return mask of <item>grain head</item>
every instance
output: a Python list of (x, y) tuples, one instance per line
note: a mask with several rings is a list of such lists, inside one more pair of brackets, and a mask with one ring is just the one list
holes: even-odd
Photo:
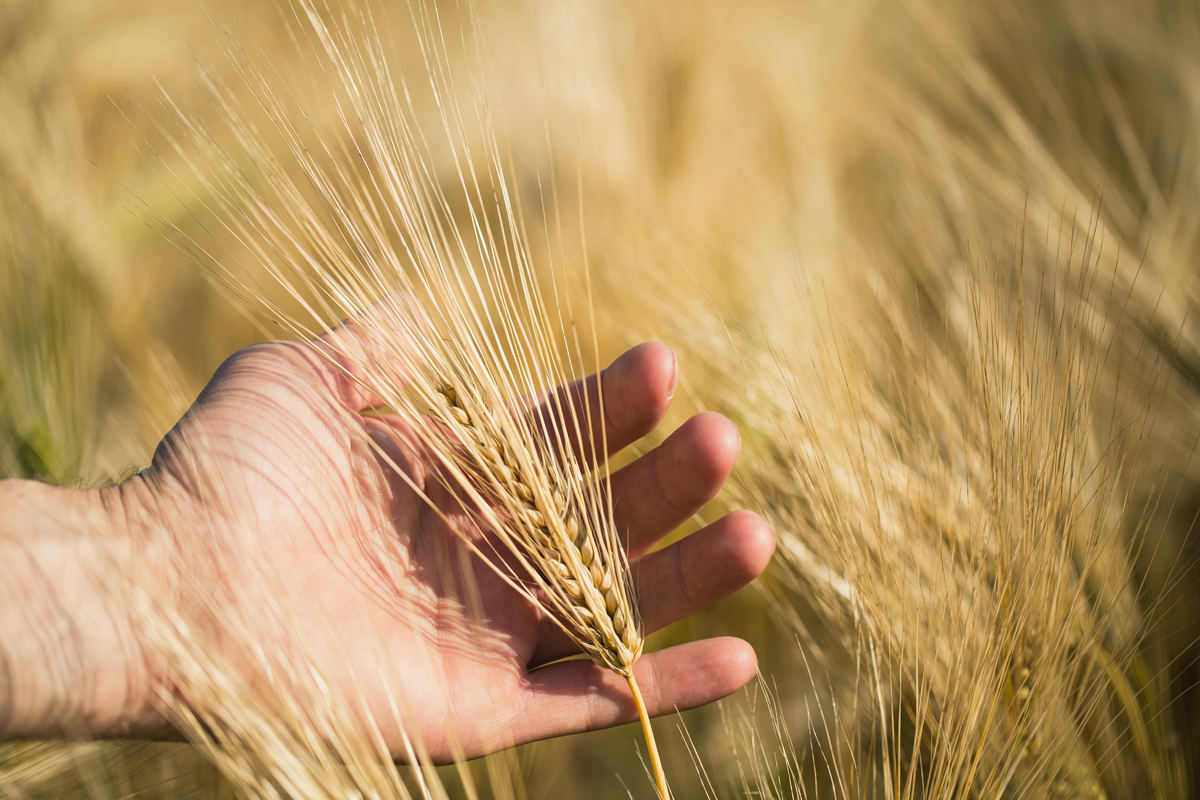
[[(437, 464), (434, 483), (453, 498), (453, 510), (429, 497), (429, 488), (412, 484), (464, 543), (573, 639), (593, 660), (627, 679), (641, 713), (660, 794), (668, 792), (632, 667), (644, 647), (641, 625), (607, 487), (603, 389), (573, 382), (597, 366), (590, 308), (575, 308), (563, 285), (587, 280), (587, 256), (562, 254), (540, 265), (533, 262), (521, 195), (509, 186), (509, 165), (479, 73), (458, 68), (446, 45), (460, 37), (458, 56), (476, 69), (483, 49), (466, 10), (459, 34), (424, 3), (412, 6), (412, 23), (426, 60), (423, 88), (393, 70), (390, 52), (375, 26), (372, 6), (332, 8), (301, 2), (296, 18), (328, 83), (330, 117), (317, 121), (267, 69), (230, 38), (226, 49), (244, 77), (240, 96), (205, 75), (223, 133), (165, 101), (178, 127), (174, 146), (205, 188), (189, 201), (222, 212), (226, 238), (253, 262), (244, 267), (219, 254), (220, 241), (176, 240), (237, 294), (290, 332), (311, 342), (316, 353), (343, 373), (369, 403), (404, 420), (394, 433), (398, 445), (425, 453)], [(441, 128), (422, 127), (413, 108), (423, 97), (439, 108)], [(264, 109), (272, 124), (268, 141), (243, 112), (243, 103)], [(534, 202), (552, 204), (557, 178), (552, 174)], [(435, 169), (440, 154), (449, 159), (445, 173)], [(534, 235), (553, 241), (550, 228)], [(343, 318), (351, 323), (327, 334)]]

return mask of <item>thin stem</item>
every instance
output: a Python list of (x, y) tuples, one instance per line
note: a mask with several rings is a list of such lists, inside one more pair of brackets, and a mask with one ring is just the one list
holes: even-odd
[(649, 753), (657, 790), (660, 800), (671, 800), (664, 772), (652, 729), (649, 715), (639, 688), (632, 674), (626, 677), (638, 711)]

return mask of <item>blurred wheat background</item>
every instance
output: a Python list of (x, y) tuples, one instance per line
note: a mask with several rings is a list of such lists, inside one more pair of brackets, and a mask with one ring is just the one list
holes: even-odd
[[(559, 196), (562, 238), (587, 247), (604, 358), (651, 337), (675, 347), (683, 370), (671, 422), (707, 408), (738, 421), (744, 446), (733, 483), (712, 508), (753, 507), (774, 523), (780, 550), (763, 584), (650, 638), (649, 649), (717, 633), (745, 636), (758, 650), (763, 680), (738, 698), (657, 724), (676, 797), (1196, 797), (1200, 603), (1193, 524), (1200, 509), (1200, 332), (1193, 309), (1200, 276), (1200, 4), (1167, 0), (987, 0), (497, 3), (479, 0), (473, 13), (487, 47), (483, 70), (520, 189), (536, 191), (553, 169), (571, 189)], [(0, 477), (31, 477), (68, 485), (101, 485), (137, 471), (222, 360), (241, 346), (283, 334), (222, 292), (142, 211), (199, 238), (213, 222), (177, 199), (195, 191), (169, 144), (167, 96), (202, 119), (212, 112), (194, 75), (198, 62), (223, 82), (237, 78), (217, 44), (222, 28), (262, 56), (301, 99), (320, 104), (321, 87), (295, 42), (296, 18), (288, 4), (133, 0), (0, 0)], [(226, 797), (247, 789), (191, 745), (113, 742), (0, 745), (0, 797)], [(471, 791), (452, 768), (439, 773), (450, 797), (652, 797), (628, 730), (530, 745), (467, 767), (481, 784)], [(424, 74), (405, 3), (375, 3), (406, 75)], [(438, 5), (449, 26), (459, 25), (460, 3)]]

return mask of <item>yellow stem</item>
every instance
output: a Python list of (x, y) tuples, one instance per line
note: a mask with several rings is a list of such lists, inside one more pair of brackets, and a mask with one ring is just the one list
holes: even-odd
[(634, 678), (631, 674), (626, 677), (638, 711), (649, 753), (657, 790), (660, 800), (671, 800), (664, 772), (652, 729), (648, 712), (641, 693)]

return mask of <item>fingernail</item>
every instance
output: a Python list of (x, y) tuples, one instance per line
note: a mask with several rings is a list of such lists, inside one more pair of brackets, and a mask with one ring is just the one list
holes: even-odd
[(679, 368), (678, 359), (674, 350), (669, 348), (670, 349), (673, 361), (673, 370), (668, 389), (667, 396), (668, 400), (672, 399), (675, 390), (677, 386), (679, 374)]

